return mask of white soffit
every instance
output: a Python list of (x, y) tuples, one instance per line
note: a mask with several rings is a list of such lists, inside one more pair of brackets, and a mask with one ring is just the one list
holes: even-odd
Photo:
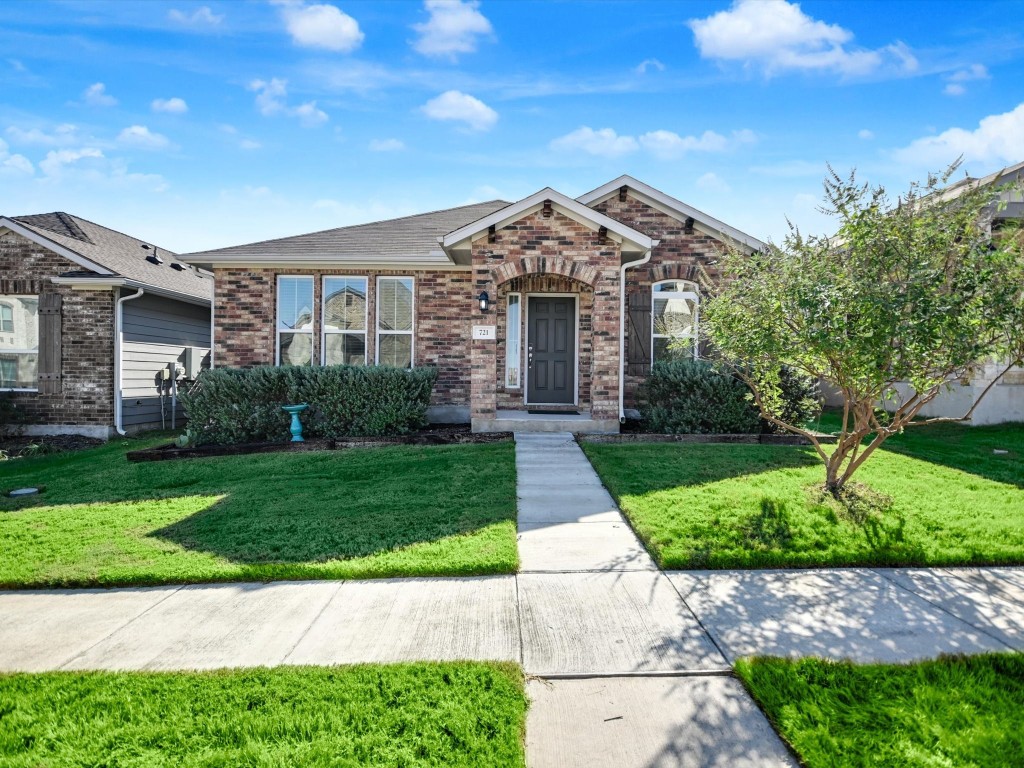
[(594, 210), (548, 187), (446, 235), (439, 242), (446, 251), (468, 248), (471, 241), (479, 235), (484, 235), (492, 225), (498, 229), (542, 209), (544, 202), (550, 200), (554, 210), (597, 231), (602, 227), (606, 228), (610, 237), (624, 245), (634, 246), (623, 250), (648, 251), (656, 245), (657, 241), (619, 221)]
[(577, 200), (588, 207), (605, 201), (618, 193), (621, 187), (626, 186), (636, 198), (655, 209), (681, 221), (691, 217), (694, 221), (694, 226), (708, 234), (743, 245), (751, 250), (759, 250), (767, 247), (764, 242), (727, 224), (628, 175), (624, 175), (581, 196)]

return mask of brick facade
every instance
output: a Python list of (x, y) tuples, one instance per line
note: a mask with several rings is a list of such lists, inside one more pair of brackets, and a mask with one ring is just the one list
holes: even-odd
[[(723, 242), (696, 229), (690, 234), (685, 233), (685, 223), (651, 206), (627, 192), (625, 201), (620, 201), (618, 194), (592, 206), (596, 210), (660, 241), (647, 265), (626, 271), (626, 296), (636, 292), (650, 292), (654, 283), (670, 279), (690, 280), (701, 286), (716, 282), (720, 277), (716, 263), (725, 246)], [(637, 408), (637, 391), (644, 377), (626, 375), (625, 380), (625, 403), (628, 408)], [(629, 354), (628, 345), (630, 335), (627, 328), (626, 341), (626, 360)]]
[[(619, 299), (618, 276), (620, 253), (618, 244), (609, 238), (602, 243), (598, 232), (556, 211), (546, 217), (542, 211), (536, 211), (496, 231), (492, 243), (485, 234), (472, 245), (474, 295), (486, 290), (490, 296), (499, 298), (500, 312), (504, 312), (505, 295), (519, 288), (525, 296), (534, 287), (557, 287), (559, 292), (579, 294), (580, 319), (587, 312), (588, 327), (578, 328), (580, 355), (578, 374), (580, 405), (588, 405), (593, 419), (613, 420), (618, 418), (619, 348)], [(522, 392), (499, 391), (504, 365), (503, 343), (472, 340), (472, 392), (471, 415), (474, 420), (494, 420), (498, 406), (522, 407)], [(506, 338), (503, 331), (499, 336), (500, 342)]]
[(438, 378), (433, 395), (432, 405), (469, 406), (469, 361), (466, 350), (476, 303), (471, 290), (472, 277), (469, 271), (435, 271), (327, 270), (220, 268), (215, 270), (215, 323), (216, 333), (214, 359), (216, 366), (246, 367), (275, 364), (276, 286), (278, 276), (298, 275), (314, 277), (313, 359), (321, 361), (321, 316), (323, 276), (363, 276), (368, 280), (366, 353), (368, 362), (376, 358), (376, 282), (378, 277), (414, 277), (414, 366), (437, 366)]
[(112, 290), (80, 291), (50, 283), (48, 279), (82, 267), (15, 233), (4, 233), (0, 238), (0, 295), (37, 295), (41, 293), (58, 293), (62, 296), (61, 319), (61, 389), (60, 393), (18, 392), (11, 394), (24, 422), (35, 425), (55, 425), (108, 427), (113, 424), (114, 395), (113, 384), (115, 294)]

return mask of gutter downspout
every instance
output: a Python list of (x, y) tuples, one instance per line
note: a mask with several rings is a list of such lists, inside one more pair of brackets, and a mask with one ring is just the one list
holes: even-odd
[(626, 308), (625, 272), (628, 268), (637, 267), (647, 263), (651, 259), (654, 247), (658, 245), (660, 241), (654, 240), (651, 247), (641, 259), (623, 263), (620, 268), (620, 320), (619, 343), (619, 377), (618, 396), (619, 424), (625, 423), (624, 402), (624, 390), (626, 362), (624, 358), (625, 352)]
[(119, 297), (116, 302), (115, 317), (115, 327), (114, 350), (115, 361), (114, 366), (114, 420), (116, 433), (122, 437), (127, 434), (123, 428), (122, 379), (122, 371), (123, 311), (122, 306), (124, 302), (139, 298), (144, 294), (144, 289), (140, 287), (135, 294)]

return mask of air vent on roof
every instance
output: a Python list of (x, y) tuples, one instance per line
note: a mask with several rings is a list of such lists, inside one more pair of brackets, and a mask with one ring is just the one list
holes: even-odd
[(185, 271), (186, 267), (180, 263), (174, 262), (169, 266), (177, 271)]
[(155, 265), (162, 265), (164, 260), (159, 257), (157, 248), (148, 244), (142, 243), (141, 242), (140, 247), (145, 250), (152, 250), (153, 253), (144, 257), (147, 261)]

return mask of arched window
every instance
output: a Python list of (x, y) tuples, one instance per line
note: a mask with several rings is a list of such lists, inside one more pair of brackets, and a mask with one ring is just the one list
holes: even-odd
[(11, 305), (4, 303), (0, 303), (0, 332), (9, 333), (14, 333), (13, 307)]
[(680, 280), (666, 280), (654, 284), (652, 288), (652, 363), (658, 361), (684, 359), (696, 359), (698, 355), (699, 303), (700, 299), (696, 283)]

